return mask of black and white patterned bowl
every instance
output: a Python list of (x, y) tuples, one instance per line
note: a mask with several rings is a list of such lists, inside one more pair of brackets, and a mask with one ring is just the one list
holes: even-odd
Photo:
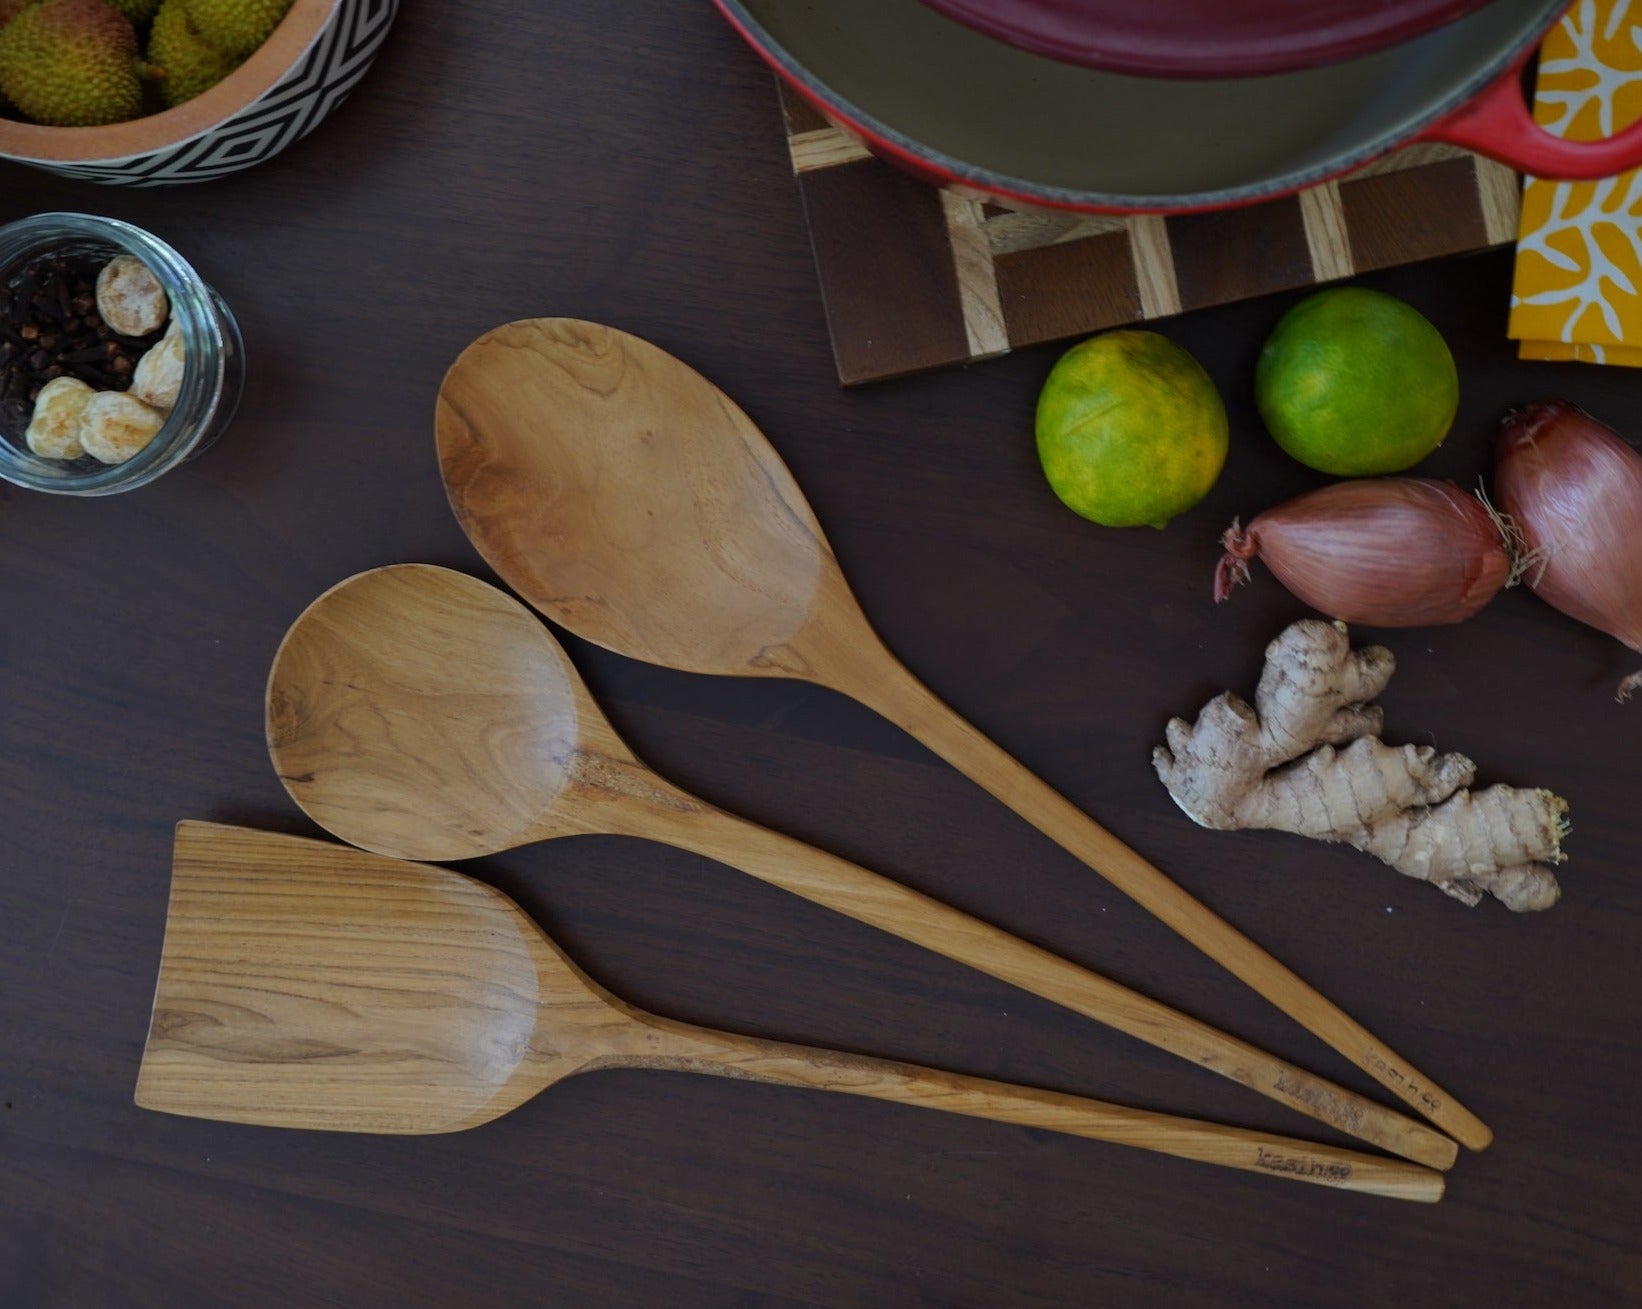
[(397, 12), (400, 0), (294, 0), (291, 10), (264, 44), (220, 84), (178, 107), (120, 124), (80, 128), (46, 127), (0, 118), (0, 156), (69, 177), (111, 184), (148, 187), (204, 181), (262, 163), (308, 133), (347, 97), (371, 64)]

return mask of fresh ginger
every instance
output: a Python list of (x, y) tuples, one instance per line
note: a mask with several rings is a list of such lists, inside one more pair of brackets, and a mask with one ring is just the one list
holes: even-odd
[(1345, 624), (1302, 619), (1269, 644), (1253, 708), (1229, 691), (1207, 703), (1194, 725), (1176, 717), (1166, 727), (1167, 746), (1154, 749), (1153, 765), (1179, 807), (1201, 826), (1229, 830), (1266, 828), (1352, 845), (1472, 906), (1490, 893), (1515, 911), (1544, 910), (1556, 902), (1561, 891), (1551, 866), (1564, 860), (1559, 844), (1567, 829), (1565, 801), (1546, 790), (1497, 786), (1470, 792), (1476, 766), (1462, 754), (1438, 754), (1432, 746), (1388, 746), (1378, 739), (1383, 712), (1371, 702), (1386, 686), (1396, 666), (1391, 652), (1380, 646), (1351, 651)]

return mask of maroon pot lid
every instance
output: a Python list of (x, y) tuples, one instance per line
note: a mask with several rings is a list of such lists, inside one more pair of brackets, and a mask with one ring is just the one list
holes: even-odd
[(922, 0), (932, 9), (1009, 44), (1067, 62), (1130, 74), (1169, 77), (1234, 77), (1284, 72), (1363, 55), (1406, 41), (1483, 6), (1482, 0), (1139, 0)]

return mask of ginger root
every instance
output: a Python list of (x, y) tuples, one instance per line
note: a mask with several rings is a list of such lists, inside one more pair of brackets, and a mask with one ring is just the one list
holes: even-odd
[(1201, 826), (1227, 830), (1267, 828), (1352, 845), (1472, 906), (1489, 892), (1514, 911), (1544, 910), (1555, 903), (1561, 891), (1551, 866), (1564, 860), (1559, 843), (1566, 830), (1566, 801), (1545, 790), (1496, 786), (1472, 793), (1476, 766), (1462, 754), (1438, 754), (1432, 746), (1388, 746), (1378, 739), (1383, 712), (1370, 702), (1385, 688), (1395, 668), (1394, 656), (1381, 646), (1351, 651), (1345, 624), (1302, 619), (1269, 644), (1253, 708), (1229, 691), (1207, 703), (1194, 725), (1176, 717), (1166, 727), (1167, 746), (1153, 750), (1155, 770), (1180, 808)]

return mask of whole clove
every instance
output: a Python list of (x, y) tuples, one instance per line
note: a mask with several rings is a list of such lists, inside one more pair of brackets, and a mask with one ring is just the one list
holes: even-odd
[(39, 392), (48, 383), (62, 377), (74, 378), (98, 390), (125, 391), (130, 385), (137, 361), (161, 338), (158, 329), (144, 336), (125, 336), (114, 330), (97, 310), (97, 279), (108, 261), (102, 256), (89, 253), (37, 259), (25, 267), (10, 285), (0, 290), (0, 425), (7, 436), (21, 436)]
[[(52, 387), (74, 384), (102, 393), (130, 393), (137, 364), (162, 341), (170, 306), (149, 271), (130, 256), (109, 257), (87, 252), (36, 259), (0, 288), (0, 436), (50, 458), (73, 458), (70, 442), (34, 442), (25, 438), (43, 396), (53, 396)], [(129, 456), (148, 436), (148, 416), (120, 441), (93, 439), (105, 463)], [(158, 354), (149, 364), (147, 387), (169, 407), (169, 391), (158, 386)], [(157, 412), (148, 404), (138, 404), (134, 393), (129, 403), (145, 416)], [(118, 325), (108, 323), (107, 312), (117, 312)], [(147, 331), (157, 311), (159, 326)], [(101, 286), (108, 309), (98, 300)]]

